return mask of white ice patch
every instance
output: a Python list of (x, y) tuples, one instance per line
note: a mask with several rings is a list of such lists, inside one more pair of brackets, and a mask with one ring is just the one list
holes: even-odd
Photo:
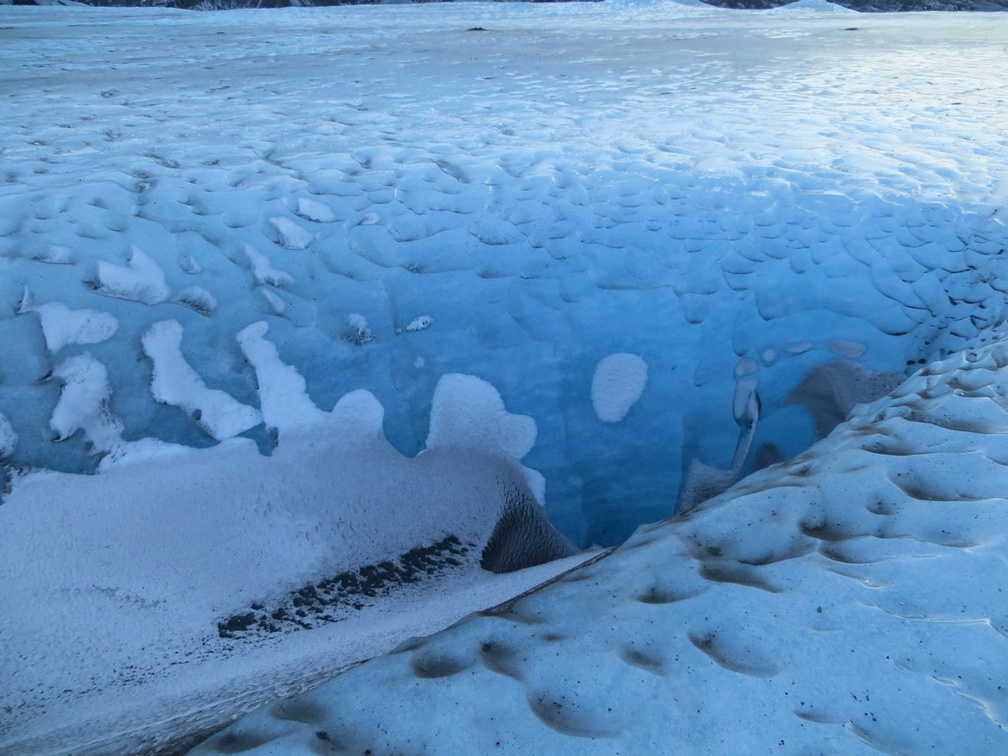
[(736, 423), (742, 426), (752, 425), (758, 418), (759, 413), (758, 406), (757, 390), (758, 384), (754, 378), (745, 378), (737, 383), (733, 401), (733, 415)]
[(804, 354), (813, 348), (813, 345), (810, 341), (804, 340), (792, 342), (786, 346), (786, 350), (789, 354), (796, 355)]
[(755, 372), (759, 369), (758, 364), (752, 359), (748, 357), (744, 357), (737, 362), (733, 372), (734, 375), (737, 379)]
[(297, 210), (297, 214), (311, 221), (323, 223), (336, 221), (336, 217), (332, 209), (327, 205), (316, 200), (305, 198), (299, 198)]
[(34, 259), (39, 262), (58, 265), (72, 265), (75, 261), (72, 251), (67, 247), (60, 245), (52, 245), (45, 251), (35, 255)]
[(403, 329), (407, 332), (416, 332), (425, 330), (433, 324), (433, 318), (427, 315), (423, 315), (415, 318)]
[(279, 287), (289, 286), (295, 281), (290, 274), (273, 267), (269, 258), (258, 251), (252, 246), (246, 243), (244, 247), (245, 254), (252, 266), (252, 272), (257, 283)]
[[(508, 412), (501, 396), (493, 385), (475, 376), (459, 374), (446, 374), (438, 381), (432, 401), (429, 432), (426, 443), (427, 450), (436, 448), (470, 450), (517, 464), (534, 446), (537, 435), (537, 427), (533, 418)], [(545, 502), (545, 481), (540, 472), (521, 466), (532, 492), (540, 503)]]
[(864, 355), (867, 350), (867, 346), (862, 343), (849, 340), (835, 339), (828, 342), (829, 349), (839, 356), (854, 360), (859, 358)]
[(264, 338), (269, 326), (265, 321), (260, 321), (247, 327), (238, 333), (237, 339), (243, 352), (256, 371), (262, 416), (267, 426), (283, 432), (324, 422), (326, 414), (314, 404), (308, 395), (306, 382), (298, 371), (281, 360), (276, 346)]
[(625, 353), (614, 353), (600, 360), (595, 369), (592, 381), (591, 392), (592, 403), (597, 416), (602, 422), (614, 423), (622, 421), (642, 394), (647, 382), (648, 367), (644, 360), (635, 354)]
[(144, 351), (154, 364), (151, 391), (156, 401), (181, 408), (187, 412), (204, 431), (217, 440), (223, 440), (237, 435), (259, 424), (262, 420), (259, 411), (236, 400), (224, 391), (208, 388), (196, 372), (187, 362), (181, 353), (182, 327), (175, 319), (154, 323), (141, 339)]
[(359, 313), (351, 313), (346, 320), (346, 327), (342, 333), (342, 337), (345, 341), (359, 346), (364, 344), (373, 340), (374, 336), (372, 331), (365, 316)]
[(279, 245), (289, 250), (302, 250), (310, 246), (317, 236), (306, 230), (289, 219), (281, 216), (270, 218), (270, 222), (276, 231), (277, 236), (276, 240)]
[(208, 316), (212, 314), (216, 309), (218, 305), (217, 299), (208, 291), (201, 287), (195, 286), (186, 289), (179, 293), (175, 301), (203, 315)]
[(131, 257), (126, 266), (115, 265), (104, 260), (98, 260), (97, 282), (95, 287), (98, 292), (107, 296), (153, 305), (167, 300), (171, 294), (163, 271), (157, 263), (134, 245)]
[(0, 458), (4, 457), (12, 453), (18, 442), (18, 435), (13, 429), (6, 417), (0, 412)]
[(283, 298), (267, 287), (263, 287), (258, 290), (274, 313), (281, 315), (286, 311), (287, 305)]
[(342, 396), (330, 414), (331, 421), (335, 427), (340, 428), (342, 433), (365, 439), (384, 439), (383, 423), (384, 419), (384, 408), (374, 395), (365, 390), (356, 390)]
[(60, 397), (50, 419), (50, 426), (59, 440), (66, 440), (80, 429), (97, 451), (108, 451), (121, 444), (122, 423), (110, 410), (111, 391), (105, 366), (90, 354), (86, 353), (66, 359), (55, 368), (53, 375), (64, 383)]
[(111, 314), (91, 309), (72, 309), (61, 302), (49, 302), (36, 306), (28, 304), (21, 307), (20, 312), (34, 312), (38, 314), (48, 350), (54, 354), (69, 344), (96, 344), (111, 338), (119, 328), (118, 320)]
[(428, 449), (437, 447), (471, 449), (517, 462), (533, 448), (537, 434), (536, 422), (531, 417), (509, 413), (498, 391), (489, 383), (475, 376), (458, 374), (446, 374), (440, 379), (435, 389), (431, 410), (430, 428), (426, 443)]

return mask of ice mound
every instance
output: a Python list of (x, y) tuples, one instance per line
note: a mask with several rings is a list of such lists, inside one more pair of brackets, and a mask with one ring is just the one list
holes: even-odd
[(211, 738), (193, 754), (448, 752), (457, 753), (728, 753), (739, 748), (758, 753), (834, 750), (845, 753), (1003, 753), (1008, 747), (1008, 606), (1001, 595), (1008, 578), (1008, 442), (1008, 337), (1002, 331), (923, 369), (885, 398), (858, 408), (853, 417), (803, 455), (760, 472), (686, 516), (643, 528), (610, 555), (567, 574), (548, 586), (473, 616), (455, 626), (355, 668), (310, 693), (271, 705)]
[(824, 12), (842, 14), (853, 14), (858, 12), (856, 10), (825, 0), (797, 0), (774, 8), (768, 9), (765, 13), (784, 14), (804, 11), (807, 12), (819, 13)]

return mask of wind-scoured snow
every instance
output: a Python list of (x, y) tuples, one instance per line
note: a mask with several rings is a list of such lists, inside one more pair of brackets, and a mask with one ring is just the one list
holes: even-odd
[[(546, 514), (578, 545), (619, 543), (640, 525), (680, 513), (577, 576), (341, 678), (304, 705), (280, 704), (204, 747), (229, 752), (383, 748), (523, 752), (641, 752), (821, 749), (1001, 753), (1004, 749), (1003, 492), (1003, 346), (975, 340), (1002, 333), (1008, 288), (1008, 80), (1003, 75), (1008, 19), (994, 15), (852, 15), (802, 7), (746, 14), (681, 3), (464, 4), (192, 14), (160, 9), (0, 8), (0, 649), (0, 751), (20, 754), (137, 752), (181, 745), (247, 711), (551, 577), (570, 563), (499, 578), (479, 573), (479, 554), (503, 513)], [(757, 474), (709, 505), (703, 503), (754, 470)]]

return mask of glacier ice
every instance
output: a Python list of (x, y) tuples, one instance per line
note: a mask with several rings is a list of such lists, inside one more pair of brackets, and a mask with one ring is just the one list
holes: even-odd
[(271, 704), (212, 737), (191, 753), (401, 752), (611, 754), (807, 751), (1000, 754), (1008, 747), (1008, 613), (1002, 592), (1008, 573), (1005, 492), (1008, 481), (1008, 338), (1003, 327), (957, 353), (920, 369), (891, 394), (859, 408), (829, 436), (790, 461), (760, 472), (687, 514), (641, 528), (616, 550), (536, 590), (476, 614), (433, 636), (415, 639), (302, 695)]
[[(2, 189), (0, 339), (19, 346), (21, 365), (4, 360), (0, 407), (20, 439), (8, 458), (15, 465), (81, 472), (96, 469), (98, 451), (81, 434), (53, 442), (33, 429), (48, 427), (60, 393), (55, 360), (37, 348), (42, 341), (70, 355), (80, 343), (108, 371), (110, 411), (122, 419), (124, 438), (203, 447), (239, 433), (269, 450), (268, 423), (244, 430), (252, 415), (216, 429), (191, 408), (160, 400), (143, 335), (167, 320), (182, 327), (179, 355), (208, 391), (228, 394), (227, 404), (258, 408), (257, 377), (240, 343), (256, 323), (266, 323), (280, 358), (303, 376), (311, 403), (324, 415), (346, 392), (366, 388), (384, 405), (387, 438), (408, 456), (424, 449), (434, 388), (445, 374), (470, 374), (492, 384), (512, 410), (536, 419), (538, 438), (522, 464), (543, 474), (549, 518), (579, 545), (617, 543), (639, 524), (673, 513), (687, 466), (729, 469), (738, 437), (732, 404), (740, 380), (756, 381), (764, 410), (745, 468), (798, 453), (844, 414), (849, 402), (826, 425), (786, 399), (821, 365), (838, 360), (870, 373), (902, 375), (910, 363), (947, 353), (1003, 317), (1003, 194), (999, 188), (997, 82), (966, 96), (957, 85), (968, 70), (992, 69), (997, 43), (955, 22), (943, 39), (971, 45), (968, 60), (926, 59), (934, 29), (915, 19), (902, 51), (879, 49), (871, 40), (892, 33), (883, 25), (845, 33), (828, 14), (749, 16), (674, 5), (620, 8), (625, 23), (645, 12), (657, 26), (634, 44), (584, 58), (596, 46), (593, 11), (581, 8), (541, 17), (517, 8), (480, 22), (485, 8), (426, 18), (417, 27), (445, 36), (450, 56), (417, 47), (411, 32), (384, 24), (395, 10), (347, 11), (339, 35), (319, 32), (327, 14), (276, 13), (314, 48), (351, 51), (382, 33), (400, 41), (359, 67), (354, 55), (332, 58), (326, 77), (301, 70), (298, 55), (250, 27), (248, 57), (269, 48), (275, 67), (238, 72), (223, 23), (158, 12), (157, 21), (181, 52), (198, 40), (204, 53), (186, 74), (137, 62), (116, 70), (114, 89), (90, 86), (109, 64), (89, 57), (51, 81), (60, 93), (80, 92), (81, 115), (63, 118), (55, 92), (42, 97), (25, 76), (35, 53), (16, 37), (8, 42), (11, 117), (2, 132), (8, 178)], [(515, 58), (509, 44), (485, 58), (486, 37), (446, 29), (506, 22), (536, 37), (568, 17), (585, 18), (586, 28), (563, 44), (544, 43), (549, 65)], [(647, 380), (628, 415), (618, 409), (635, 394), (604, 392), (600, 366), (613, 354), (636, 354), (647, 367)], [(749, 65), (771, 43), (781, 60), (804, 60), (816, 49), (816, 66)], [(123, 60), (144, 60), (137, 37), (117, 40)], [(14, 28), (48, 17), (9, 10)], [(858, 87), (868, 64), (879, 71), (872, 92)], [(445, 61), (471, 54), (475, 62), (463, 72)], [(672, 49), (659, 45), (660, 28), (679, 41)], [(123, 12), (121, 24), (140, 23), (134, 12)], [(544, 110), (540, 96), (566, 102)], [(451, 129), (429, 108), (452, 115)]]
[[(982, 609), (990, 583), (972, 568), (999, 552), (996, 515), (965, 482), (995, 502), (999, 477), (996, 425), (1002, 359), (976, 336), (997, 333), (1006, 313), (1006, 85), (1003, 69), (1005, 21), (995, 16), (858, 16), (857, 23), (811, 10), (743, 14), (666, 2), (548, 7), (488, 5), (319, 9), (195, 16), (161, 9), (0, 8), (5, 117), (0, 123), (0, 575), (0, 632), (15, 668), (0, 666), (16, 718), (0, 737), (28, 752), (86, 740), (99, 752), (118, 736), (141, 751), (151, 721), (176, 723), (182, 690), (194, 731), (395, 644), (422, 605), (427, 633), (465, 613), (437, 615), (438, 594), (467, 581), (470, 611), (485, 586), (531, 586), (479, 573), (480, 550), (516, 501), (523, 527), (557, 526), (546, 551), (619, 543), (642, 523), (696, 511), (656, 530), (646, 563), (626, 556), (648, 533), (586, 572), (626, 598), (613, 603), (612, 636), (575, 611), (569, 621), (605, 636), (598, 669), (636, 693), (662, 690), (677, 655), (715, 680), (696, 695), (707, 706), (734, 690), (781, 722), (830, 734), (848, 752), (873, 739), (904, 749), (903, 736), (832, 702), (797, 720), (757, 692), (779, 691), (780, 669), (824, 670), (809, 657), (784, 666), (775, 647), (731, 618), (701, 623), (690, 611), (650, 626), (643, 612), (725, 601), (777, 631), (774, 606), (797, 649), (855, 637), (884, 614), (904, 641), (913, 626), (937, 656), (902, 656), (882, 677), (958, 696), (949, 716), (973, 723), (972, 699), (1001, 716), (983, 681), (954, 665), (941, 647), (981, 650), (996, 661), (1003, 622)], [(455, 531), (475, 543), (455, 575), (402, 590), (399, 615), (380, 601), (316, 634), (345, 643), (367, 626), (374, 642), (337, 662), (295, 634), (254, 647), (222, 645), (216, 623), (259, 604), (272, 609), (319, 576), (390, 560)], [(493, 636), (462, 652), (451, 634), (366, 669), (404, 662), (436, 697), (455, 669), (488, 670), (523, 695), (499, 698), (504, 713), (558, 738), (562, 729), (606, 738), (623, 729), (628, 711), (600, 712), (602, 686), (566, 686), (555, 665), (527, 669)], [(946, 592), (924, 597), (912, 569), (946, 569), (970, 585), (967, 623), (953, 623)], [(594, 646), (546, 629), (527, 647), (563, 657)], [(861, 422), (870, 447), (828, 458)], [(834, 626), (835, 610), (820, 595), (852, 600)], [(862, 406), (902, 384), (870, 417)], [(956, 518), (975, 504), (979, 532)], [(941, 360), (973, 360), (984, 369), (952, 369)], [(573, 592), (574, 576), (543, 595)], [(753, 472), (711, 505), (701, 502)], [(867, 515), (842, 498), (871, 501)]]

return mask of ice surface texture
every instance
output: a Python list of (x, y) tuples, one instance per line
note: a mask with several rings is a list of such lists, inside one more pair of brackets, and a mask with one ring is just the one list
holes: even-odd
[[(738, 380), (756, 384), (764, 409), (746, 468), (805, 449), (818, 432), (806, 404), (784, 402), (806, 374), (829, 361), (852, 361), (871, 373), (903, 374), (908, 362), (941, 356), (1004, 315), (1006, 82), (1000, 75), (1005, 23), (998, 17), (841, 17), (834, 14), (745, 14), (668, 4), (597, 7), (357, 8), (232, 14), (4, 8), (0, 42), (4, 87), (0, 189), (0, 449), (10, 465), (90, 471), (116, 438), (205, 446), (244, 433), (268, 453), (273, 443), (242, 334), (262, 321), (281, 361), (303, 375), (307, 399), (323, 414), (351, 389), (368, 389), (385, 409), (384, 433), (401, 452), (412, 456), (425, 445), (434, 387), (445, 374), (472, 374), (495, 385), (510, 411), (534, 419), (539, 433), (522, 463), (543, 474), (551, 520), (578, 544), (618, 542), (638, 524), (673, 513), (685, 465), (729, 469), (738, 434), (732, 404)], [(81, 391), (91, 396), (94, 434), (62, 410)], [(629, 385), (603, 369), (614, 354), (639, 358)]]
[(758, 473), (690, 514), (641, 529), (609, 556), (571, 572), (552, 585), (468, 618), (452, 628), (360, 666), (312, 692), (263, 709), (207, 741), (194, 754), (424, 753), (693, 754), (834, 752), (848, 754), (906, 753), (1001, 754), (1008, 750), (1008, 537), (1008, 441), (1008, 335), (1002, 332), (919, 371), (890, 396), (865, 406), (807, 453)]

